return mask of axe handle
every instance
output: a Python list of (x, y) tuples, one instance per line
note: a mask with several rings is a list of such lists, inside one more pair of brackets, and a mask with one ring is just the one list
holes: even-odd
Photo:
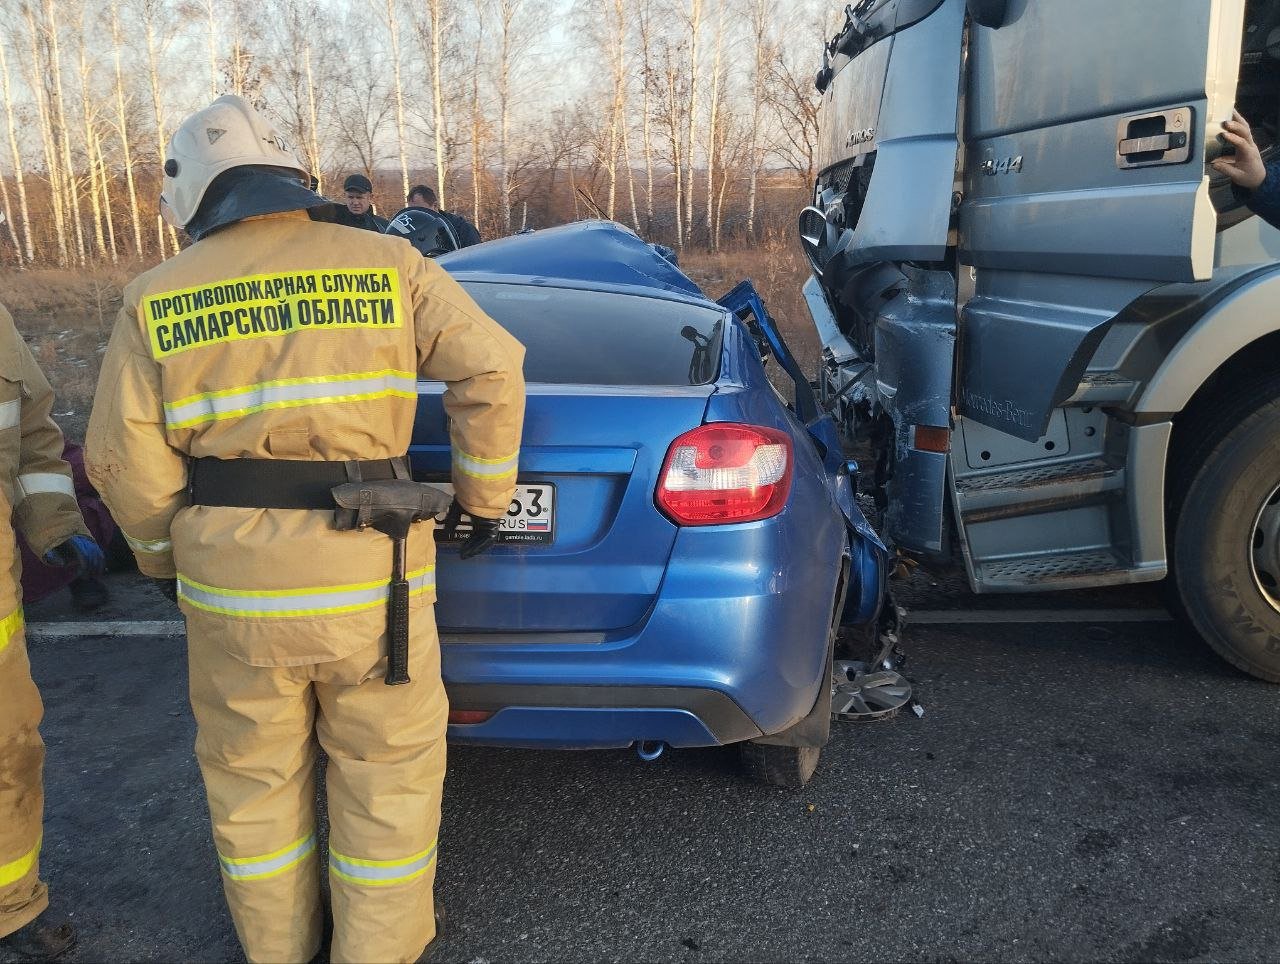
[(388, 686), (409, 683), (408, 664), (409, 630), (409, 585), (405, 576), (406, 538), (393, 539), (393, 570), (389, 589), (387, 627), (388, 643), (388, 665), (384, 681)]

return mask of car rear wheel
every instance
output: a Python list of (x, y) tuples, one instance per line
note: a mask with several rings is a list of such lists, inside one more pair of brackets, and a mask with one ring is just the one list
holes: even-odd
[(1280, 683), (1280, 447), (1276, 447), (1276, 428), (1280, 423), (1280, 375), (1242, 387), (1188, 428), (1196, 442), (1179, 460), (1186, 469), (1171, 491), (1176, 501), (1172, 565), (1178, 593), (1189, 621), (1219, 655), (1238, 668), (1258, 678)]
[(776, 787), (796, 789), (804, 786), (809, 782), (817, 768), (822, 748), (814, 746), (786, 746), (746, 742), (739, 745), (742, 766), (746, 775), (753, 780)]

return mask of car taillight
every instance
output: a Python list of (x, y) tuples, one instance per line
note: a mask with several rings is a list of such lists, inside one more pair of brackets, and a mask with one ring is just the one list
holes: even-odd
[(791, 437), (775, 429), (732, 423), (714, 423), (701, 426), (675, 439), (667, 452), (655, 496), (656, 505), (676, 524), (694, 526), (754, 521), (778, 514), (786, 503), (792, 478), (793, 456)]

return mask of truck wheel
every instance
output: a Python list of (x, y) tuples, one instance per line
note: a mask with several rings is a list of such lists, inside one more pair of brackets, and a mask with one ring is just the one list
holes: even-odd
[(744, 772), (750, 779), (776, 787), (796, 789), (803, 787), (809, 782), (816, 770), (822, 748), (814, 746), (786, 746), (745, 742), (740, 744), (740, 757)]
[(1244, 386), (1190, 426), (1195, 442), (1178, 456), (1185, 469), (1170, 491), (1177, 500), (1173, 543), (1173, 569), (1178, 592), (1190, 622), (1221, 657), (1244, 672), (1265, 680), (1280, 683), (1280, 446), (1275, 445), (1280, 418), (1280, 376)]

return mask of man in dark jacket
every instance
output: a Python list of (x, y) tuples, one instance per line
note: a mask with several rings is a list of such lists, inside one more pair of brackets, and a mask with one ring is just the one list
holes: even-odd
[(382, 218), (373, 213), (372, 196), (372, 185), (369, 179), (361, 174), (352, 174), (345, 179), (344, 188), (346, 204), (336, 204), (336, 223), (381, 233), (388, 223), (387, 219)]
[(438, 196), (432, 188), (426, 185), (416, 185), (411, 190), (407, 198), (407, 206), (425, 209), (445, 220), (453, 231), (459, 247), (463, 247), (481, 243), (481, 238), (475, 226), (461, 215), (439, 210)]
[(1230, 178), (1237, 198), (1270, 225), (1280, 228), (1280, 158), (1265, 164), (1248, 123), (1237, 110), (1231, 120), (1224, 123), (1222, 137), (1236, 149), (1234, 154), (1221, 157), (1211, 162), (1214, 169)]

